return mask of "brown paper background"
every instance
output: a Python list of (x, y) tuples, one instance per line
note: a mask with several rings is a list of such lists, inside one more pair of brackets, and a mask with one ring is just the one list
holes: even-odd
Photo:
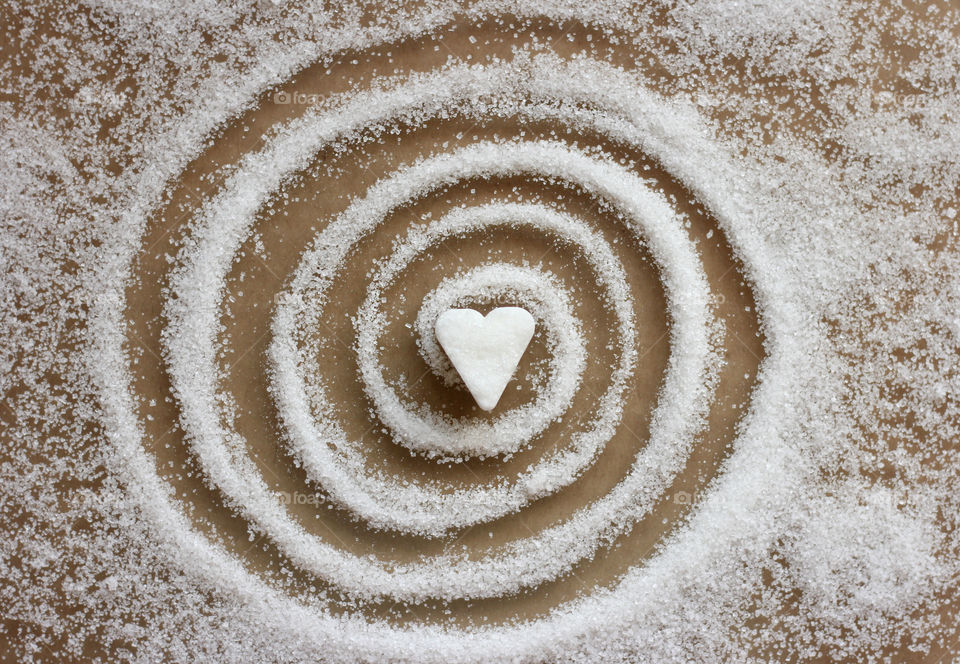
[[(697, 244), (726, 332), (722, 344), (727, 362), (712, 401), (708, 429), (697, 442), (685, 468), (650, 515), (614, 543), (560, 579), (509, 598), (410, 606), (386, 602), (364, 606), (361, 612), (396, 622), (447, 622), (474, 625), (533, 618), (593, 588), (613, 585), (630, 566), (641, 565), (689, 509), (677, 496), (702, 494), (728, 454), (765, 352), (750, 286), (715, 220), (676, 181), (643, 154), (594, 135), (571, 136), (565, 127), (498, 119), (480, 123), (455, 118), (412, 128), (339, 155), (330, 149), (317, 155), (316, 164), (286, 188), (293, 201), (259, 217), (255, 230), (268, 252), (261, 258), (249, 240), (232, 270), (228, 292), (237, 299), (225, 317), (224, 389), (242, 406), (237, 424), (269, 485), (277, 491), (321, 493), (291, 461), (267, 386), (265, 352), (272, 304), (316, 230), (385, 174), (424, 155), (480, 140), (552, 138), (551, 133), (635, 162), (690, 220), (689, 235)], [(162, 307), (171, 272), (166, 256), (175, 253), (198, 206), (218, 191), (226, 167), (257, 147), (269, 128), (305, 111), (305, 105), (273, 103), (276, 91), (326, 95), (363, 87), (372, 76), (400, 68), (400, 73), (435, 70), (452, 54), (478, 62), (496, 56), (509, 58), (511, 45), (525, 43), (532, 32), (563, 56), (586, 50), (640, 71), (666, 89), (676, 84), (655, 56), (673, 47), (667, 43), (639, 47), (610, 42), (602, 33), (573, 23), (561, 27), (535, 22), (519, 36), (497, 24), (456, 25), (436, 38), (410, 40), (361, 53), (345, 52), (331, 63), (310, 66), (276, 89), (267, 91), (245, 115), (227, 124), (205, 152), (169, 187), (170, 201), (157, 210), (145, 235), (137, 267), (138, 283), (128, 291), (129, 338), (136, 392), (142, 399), (147, 451), (156, 457), (158, 469), (191, 508), (196, 528), (218, 539), (251, 570), (268, 576), (290, 568), (303, 588), (327, 588), (324, 583), (294, 570), (264, 536), (250, 544), (245, 522), (227, 510), (220, 495), (203, 484), (201, 471), (177, 425), (179, 409), (161, 359)], [(437, 540), (378, 532), (325, 505), (291, 505), (291, 513), (313, 534), (356, 554), (406, 562), (458, 546), (476, 555), (549, 526), (608, 491), (626, 474), (631, 459), (643, 446), (669, 353), (669, 321), (656, 265), (613, 213), (571, 187), (515, 179), (464, 182), (397, 211), (354, 251), (332, 294), (331, 311), (353, 313), (364, 296), (365, 276), (375, 259), (386, 256), (395, 237), (430, 213), (434, 220), (453, 206), (506, 198), (553, 201), (603, 232), (624, 264), (637, 307), (639, 365), (624, 408), (624, 423), (593, 465), (575, 484), (510, 516)], [(383, 361), (389, 375), (412, 382), (411, 398), (455, 414), (482, 416), (464, 389), (448, 389), (427, 372), (416, 350), (414, 334), (402, 324), (412, 323), (418, 301), (444, 276), (490, 259), (540, 262), (578, 292), (575, 308), (589, 338), (588, 370), (571, 412), (586, 416), (609, 379), (611, 324), (609, 311), (590, 289), (592, 281), (579, 254), (536, 233), (506, 230), (495, 234), (450, 241), (413, 266), (399, 286), (408, 299), (404, 307), (389, 311), (391, 352)], [(565, 440), (578, 424), (570, 417), (509, 461), (490, 459), (451, 466), (416, 457), (371, 427), (351, 348), (354, 332), (347, 315), (327, 318), (330, 329), (316, 332), (331, 343), (316, 348), (335, 392), (345, 429), (362, 440), (372, 462), (401, 476), (469, 483), (513, 474)], [(531, 397), (526, 370), (547, 355), (539, 330), (512, 383), (494, 415)], [(899, 652), (897, 661), (925, 661), (908, 652)], [(730, 72), (743, 66), (731, 58)]]

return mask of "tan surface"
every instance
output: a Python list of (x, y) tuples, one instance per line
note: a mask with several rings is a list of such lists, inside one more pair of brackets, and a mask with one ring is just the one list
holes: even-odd
[[(364, 293), (356, 288), (373, 260), (384, 255), (395, 235), (428, 212), (436, 216), (459, 202), (475, 203), (508, 194), (515, 184), (523, 194), (549, 200), (562, 193), (564, 209), (582, 215), (611, 239), (622, 239), (615, 247), (627, 270), (637, 309), (641, 361), (625, 410), (625, 423), (594, 465), (575, 484), (513, 516), (458, 534), (454, 543), (373, 532), (340, 511), (306, 504), (290, 507), (309, 531), (353, 553), (372, 553), (386, 560), (408, 560), (455, 544), (477, 553), (543, 528), (608, 491), (623, 476), (633, 455), (642, 447), (668, 354), (668, 325), (658, 273), (645, 252), (634, 244), (617, 221), (588, 198), (561, 187), (497, 181), (468, 183), (397, 212), (357, 250), (334, 293), (335, 309), (353, 312)], [(231, 277), (231, 289), (244, 291), (225, 322), (231, 351), (221, 365), (230, 367), (223, 389), (234, 395), (243, 409), (239, 424), (267, 481), (278, 491), (310, 493), (317, 491), (291, 463), (266, 385), (264, 354), (271, 303), (317, 228), (385, 173), (443, 145), (495, 137), (549, 137), (552, 126), (521, 126), (511, 121), (481, 123), (446, 121), (401, 132), (399, 138), (350, 150), (345, 158), (332, 153), (318, 155), (317, 178), (307, 177), (289, 189), (302, 199), (284, 208), (284, 214), (259, 219), (257, 229), (270, 255), (262, 262), (248, 244), (232, 275), (246, 274), (243, 284)], [(191, 507), (196, 527), (218, 538), (252, 570), (275, 574), (288, 565), (264, 537), (250, 545), (245, 523), (226, 511), (218, 494), (208, 489), (176, 423), (178, 411), (161, 358), (162, 307), (169, 271), (166, 253), (174, 253), (197, 204), (209, 198), (221, 180), (219, 169), (259, 145), (258, 138), (271, 126), (303, 111), (306, 106), (273, 104), (270, 90), (249, 113), (230, 124), (172, 187), (170, 203), (158, 211), (144, 238), (138, 285), (129, 291), (130, 348), (137, 358), (135, 389), (149, 414), (147, 450), (157, 458), (159, 470)], [(534, 617), (583, 592), (614, 582), (628, 567), (642, 563), (662, 537), (678, 524), (687, 509), (675, 496), (702, 492), (728, 453), (736, 425), (749, 398), (763, 349), (750, 290), (717, 225), (670, 176), (651, 164), (649, 174), (691, 219), (690, 236), (698, 241), (712, 291), (724, 301), (717, 310), (726, 324), (726, 366), (712, 407), (709, 431), (698, 443), (686, 467), (652, 514), (609, 548), (562, 579), (516, 597), (451, 605), (455, 621), (464, 624)], [(471, 265), (489, 257), (542, 261), (569, 283), (589, 283), (576, 252), (529, 233), (505, 232), (488, 241), (476, 237), (454, 242), (415, 268), (404, 285), (408, 306), (392, 317), (397, 349), (385, 362), (391, 376), (405, 376), (416, 385), (411, 397), (457, 414), (471, 409), (466, 390), (449, 391), (428, 375), (402, 322), (411, 322), (420, 298), (461, 260)], [(319, 351), (341, 404), (346, 430), (360, 436), (373, 462), (404, 477), (442, 477), (466, 483), (513, 473), (563, 440), (577, 424), (567, 420), (508, 463), (491, 460), (454, 468), (415, 458), (384, 436), (371, 432), (352, 352), (335, 343)], [(402, 68), (431, 70), (453, 53), (481, 60), (494, 54), (507, 56), (513, 39), (496, 25), (453, 28), (438, 42), (409, 41), (369, 53), (354, 66), (354, 53), (343, 54), (325, 74), (326, 65), (309, 67), (279, 89), (325, 95), (359, 86), (372, 74)], [(650, 44), (646, 52), (606, 43), (601, 35), (578, 26), (540, 26), (533, 29), (562, 54), (588, 48), (623, 64), (638, 63), (652, 79), (663, 73), (655, 56), (671, 44)], [(604, 389), (610, 354), (603, 349), (610, 334), (609, 315), (586, 291), (576, 306), (580, 319), (592, 321), (590, 363), (572, 413), (589, 413), (593, 396)], [(447, 620), (443, 606), (404, 607), (387, 604), (362, 609), (398, 622)], [(644, 165), (645, 157), (594, 136), (580, 136), (580, 144), (595, 144)], [(350, 344), (354, 331), (345, 316), (330, 321), (336, 336)], [(495, 414), (531, 396), (523, 380), (521, 390), (508, 392)], [(538, 334), (523, 362), (541, 360), (545, 351)], [(298, 576), (305, 586), (324, 587), (318, 581)], [(905, 652), (897, 661), (921, 661)], [(335, 179), (324, 173), (342, 167)], [(359, 152), (369, 159), (360, 165)]]

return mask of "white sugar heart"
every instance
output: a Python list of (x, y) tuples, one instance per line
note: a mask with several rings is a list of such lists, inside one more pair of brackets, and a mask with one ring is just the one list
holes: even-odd
[(438, 341), (480, 408), (489, 411), (495, 407), (513, 374), (534, 333), (535, 323), (533, 316), (521, 307), (501, 307), (493, 310), (485, 316), (472, 309), (450, 309), (439, 315), (435, 325), (435, 332)]

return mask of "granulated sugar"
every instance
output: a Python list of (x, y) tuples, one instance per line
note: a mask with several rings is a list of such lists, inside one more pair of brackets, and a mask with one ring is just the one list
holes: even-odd
[[(26, 661), (410, 661), (415, 662), (952, 661), (959, 656), (960, 498), (960, 246), (959, 14), (942, 5), (737, 2), (709, 1), (635, 7), (620, 3), (431, 3), (399, 9), (278, 2), (17, 6), (4, 18), (0, 256), (1, 524), (0, 642), (10, 658)], [(533, 338), (495, 409), (479, 410), (435, 337), (435, 322), (448, 309), (522, 306), (536, 321)]]

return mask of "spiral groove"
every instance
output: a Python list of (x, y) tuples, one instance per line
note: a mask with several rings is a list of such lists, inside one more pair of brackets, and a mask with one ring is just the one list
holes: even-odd
[[(747, 377), (723, 346), (724, 325), (702, 253), (711, 249), (692, 235), (690, 218), (639, 166), (613, 154), (621, 150), (673, 170), (717, 228), (727, 212), (710, 208), (710, 189), (687, 177), (689, 157), (677, 149), (676, 134), (688, 119), (607, 64), (541, 55), (482, 67), (460, 66), (379, 82), (375, 89), (335, 96), (272, 129), (260, 148), (244, 153), (216, 193), (202, 200), (178, 233), (179, 254), (167, 273), (159, 336), (164, 362), (153, 369), (168, 376), (191, 473), (203, 479), (206, 507), (224, 521), (198, 529), (196, 512), (169, 498), (165, 484), (185, 481), (153, 470), (148, 457), (164, 452), (137, 445), (136, 409), (117, 391), (113, 435), (129, 452), (129, 471), (162, 529), (216, 578), (306, 612), (320, 624), (326, 610), (369, 618), (385, 634), (411, 634), (376, 612), (389, 605), (436, 607), (531, 596), (575, 576), (619, 541), (643, 532), (671, 500), (669, 492), (709, 431), (715, 390), (727, 362)], [(597, 146), (521, 131), (507, 139), (465, 140), (457, 146), (396, 159), (335, 212), (296, 227), (297, 243), (266, 245), (266, 218), (277, 218), (314, 176), (346, 151), (361, 151), (369, 135), (413, 136), (437, 122), (485, 122), (490, 118), (596, 136)], [(488, 417), (470, 410), (457, 377), (433, 336), (433, 321), (446, 308), (465, 306), (483, 308), (503, 303), (524, 305), (537, 319), (538, 333), (506, 404)], [(257, 365), (247, 365), (232, 320), (252, 297), (258, 310)], [(639, 375), (653, 374), (658, 339), (667, 339), (662, 374), (644, 378), (653, 408), (637, 413)], [(242, 286), (248, 263), (283, 265), (282, 269), (254, 267), (273, 282), (273, 294)], [(118, 352), (124, 327), (115, 322), (106, 352)], [(563, 193), (551, 196), (510, 195), (524, 186)], [(254, 564), (243, 536), (265, 552), (266, 562)], [(651, 297), (637, 298), (637, 283), (648, 273)], [(600, 581), (579, 587), (578, 594), (602, 596)], [(266, 395), (254, 408), (243, 381)], [(645, 562), (638, 556), (624, 571), (642, 575)], [(425, 398), (424, 381), (450, 398)], [(539, 256), (524, 255), (527, 244), (546, 248)], [(651, 331), (659, 318), (666, 322), (658, 338)], [(418, 211), (438, 205), (437, 217)]]

